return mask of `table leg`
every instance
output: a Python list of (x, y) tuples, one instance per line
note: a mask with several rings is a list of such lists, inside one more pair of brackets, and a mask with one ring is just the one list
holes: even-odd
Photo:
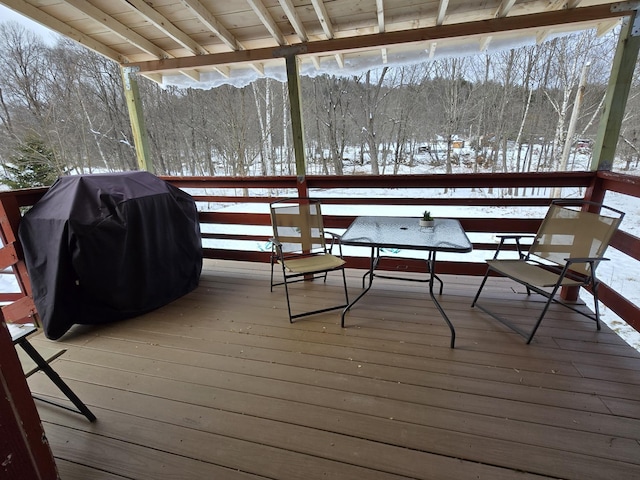
[(451, 322), (441, 306), (437, 300), (433, 290), (434, 280), (437, 279), (440, 283), (440, 294), (442, 294), (442, 282), (435, 274), (436, 252), (434, 251), (429, 254), (428, 261), (430, 274), (429, 291), (432, 300), (450, 329), (451, 333), (451, 340), (450, 347), (454, 349), (455, 343), (455, 330)]
[(368, 284), (364, 290), (350, 303), (346, 306), (342, 313), (341, 320), (341, 327), (344, 328), (345, 326), (345, 317), (346, 313), (350, 310), (352, 306), (360, 300), (370, 289), (373, 283), (374, 271), (376, 263), (376, 247), (371, 247), (370, 269), (368, 273), (363, 276), (363, 287), (364, 285), (364, 279), (368, 274), (369, 280)]

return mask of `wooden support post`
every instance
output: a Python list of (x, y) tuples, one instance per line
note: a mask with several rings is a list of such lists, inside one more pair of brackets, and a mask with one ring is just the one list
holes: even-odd
[(286, 63), (287, 79), (289, 99), (294, 152), (296, 164), (296, 174), (298, 178), (298, 183), (305, 183), (306, 171), (303, 120), (301, 98), (300, 79), (298, 69), (298, 63), (296, 55), (287, 55), (285, 58)]
[(137, 70), (133, 67), (122, 67), (121, 69), (124, 87), (124, 91), (133, 135), (137, 158), (138, 168), (144, 170), (154, 173), (153, 165), (150, 159), (145, 124), (139, 92), (137, 80), (135, 74)]
[(640, 18), (636, 10), (630, 17), (624, 20), (623, 26), (620, 34), (605, 99), (605, 103), (599, 126), (593, 153), (591, 169), (611, 171), (622, 122), (625, 111), (629, 92), (637, 60), (640, 46)]

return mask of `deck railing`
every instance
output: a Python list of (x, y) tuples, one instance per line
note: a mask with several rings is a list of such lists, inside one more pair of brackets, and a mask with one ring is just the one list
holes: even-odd
[[(363, 175), (341, 176), (308, 176), (301, 180), (296, 177), (161, 177), (190, 193), (198, 203), (203, 242), (203, 250), (205, 258), (268, 262), (271, 254), (269, 243), (270, 231), (269, 203), (280, 198), (300, 196), (317, 198), (322, 201), (326, 228), (339, 232), (347, 228), (357, 215), (395, 215), (419, 217), (426, 208), (435, 215), (458, 218), (472, 241), (476, 255), (448, 259), (438, 262), (438, 274), (483, 275), (485, 271), (484, 259), (490, 256), (496, 245), (495, 233), (535, 233), (552, 199), (567, 196), (608, 203), (607, 192), (640, 199), (640, 177), (604, 172), (569, 172), (562, 173), (481, 174), (375, 176)], [(30, 189), (0, 193), (0, 208), (2, 237), (4, 248), (0, 249), (0, 269), (10, 268), (17, 278), (17, 292), (0, 292), (0, 301), (15, 303), (2, 308), (9, 320), (19, 320), (33, 313), (34, 309), (30, 296), (30, 288), (17, 236), (21, 208), (33, 205), (47, 189)], [(602, 303), (640, 332), (640, 307), (603, 282), (598, 293)], [(640, 239), (625, 231), (625, 224), (638, 221), (637, 210), (629, 212), (610, 247), (629, 257), (631, 262), (640, 262)], [(381, 265), (386, 270), (424, 271), (425, 262), (403, 257), (402, 253), (395, 253)], [(368, 254), (349, 251), (346, 256), (349, 268), (368, 268)], [(629, 271), (640, 272), (639, 265)]]

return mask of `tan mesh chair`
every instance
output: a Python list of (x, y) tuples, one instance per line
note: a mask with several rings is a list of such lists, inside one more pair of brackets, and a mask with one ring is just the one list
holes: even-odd
[[(525, 235), (508, 235), (502, 236), (497, 250), (492, 260), (487, 261), (488, 269), (472, 304), (506, 325), (526, 338), (529, 344), (552, 302), (559, 303), (595, 321), (600, 331), (598, 297), (598, 288), (599, 282), (596, 276), (596, 268), (600, 262), (607, 259), (602, 257), (625, 214), (612, 208), (586, 201), (556, 200), (551, 205), (527, 253), (523, 253), (520, 241)], [(527, 332), (497, 315), (478, 303), (478, 299), (488, 277), (492, 273), (509, 278), (525, 286), (528, 294), (533, 291), (548, 298), (532, 330)], [(594, 300), (594, 314), (584, 312), (556, 297), (560, 287), (578, 287), (580, 286), (590, 287)], [(519, 255), (519, 259), (497, 259), (503, 244), (510, 240), (515, 241)]]
[[(297, 318), (346, 307), (349, 303), (344, 268), (345, 262), (342, 258), (342, 253), (338, 235), (324, 231), (320, 202), (316, 200), (301, 198), (279, 200), (271, 204), (270, 209), (274, 236), (271, 240), (273, 245), (273, 253), (271, 259), (271, 292), (276, 285), (284, 285), (290, 322)], [(292, 314), (289, 284), (295, 282), (307, 280), (319, 276), (323, 276), (326, 283), (327, 272), (338, 271), (342, 272), (345, 299), (345, 303), (315, 310)], [(281, 265), (283, 274), (283, 282), (274, 283), (274, 265), (277, 261)], [(338, 257), (332, 254), (332, 247), (337, 243), (340, 251)], [(326, 236), (331, 236), (331, 242), (327, 245)]]

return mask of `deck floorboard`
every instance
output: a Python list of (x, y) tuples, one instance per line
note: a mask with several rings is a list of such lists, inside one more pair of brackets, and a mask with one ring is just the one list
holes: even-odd
[[(372, 289), (347, 315), (347, 329), (340, 328), (340, 310), (288, 322), (282, 286), (269, 291), (269, 265), (206, 260), (199, 288), (167, 306), (137, 318), (99, 326), (76, 326), (57, 343), (38, 335), (31, 342), (37, 347), (53, 343), (68, 350), (53, 366), (99, 418), (93, 425), (83, 417), (37, 401), (37, 406), (63, 480), (85, 478), (110, 480), (174, 478), (267, 479), (512, 479), (599, 479), (640, 478), (640, 354), (605, 326), (598, 333), (592, 321), (554, 305), (531, 344), (470, 305), (480, 280), (474, 277), (446, 276), (442, 304), (457, 329), (456, 349), (449, 349), (449, 331), (420, 283), (377, 278)], [(523, 325), (533, 322), (541, 302), (515, 292), (506, 281), (491, 278), (483, 301)], [(339, 278), (301, 283), (293, 288), (294, 308), (317, 308), (342, 298)], [(60, 400), (61, 394), (40, 372), (28, 379), (33, 392)], [(350, 295), (356, 296), (361, 287), (361, 271), (349, 270)]]

